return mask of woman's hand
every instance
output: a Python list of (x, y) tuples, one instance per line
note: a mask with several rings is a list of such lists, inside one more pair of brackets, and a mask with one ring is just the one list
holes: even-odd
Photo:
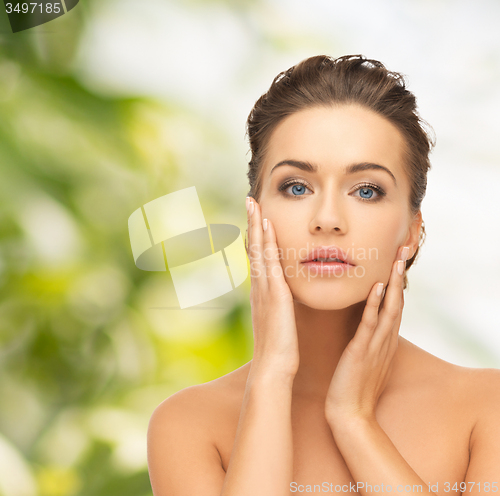
[(247, 197), (249, 259), (251, 271), (251, 289), (250, 296), (254, 342), (254, 353), (251, 366), (255, 370), (265, 370), (295, 376), (298, 369), (299, 359), (298, 342), (292, 294), (284, 278), (282, 267), (280, 262), (275, 230), (273, 226), (269, 220), (263, 221), (259, 204), (252, 198)]
[[(409, 247), (404, 247), (398, 251), (399, 256), (394, 264), (385, 296), (382, 292), (383, 283), (376, 283), (369, 294), (361, 321), (354, 336), (346, 347), (339, 361), (328, 390), (325, 405), (325, 416), (332, 428), (347, 421), (359, 419), (371, 421), (375, 420), (375, 411), (379, 398), (387, 383), (398, 343), (399, 330), (404, 302), (403, 289), (403, 278), (405, 262), (408, 257)], [(379, 313), (380, 304), (384, 297), (384, 302)], [(397, 270), (400, 266), (401, 273)]]

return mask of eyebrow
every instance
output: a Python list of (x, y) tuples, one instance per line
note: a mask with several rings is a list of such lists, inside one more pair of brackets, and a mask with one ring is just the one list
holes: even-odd
[[(397, 187), (397, 182), (395, 177), (391, 171), (387, 168), (381, 165), (373, 163), (367, 162), (352, 164), (344, 168), (344, 173), (347, 175), (356, 173), (361, 171), (370, 170), (381, 170), (387, 172), (392, 178)], [(269, 175), (279, 166), (288, 165), (298, 168), (305, 171), (315, 173), (319, 170), (317, 166), (306, 161), (302, 161), (289, 159), (285, 159), (276, 164), (272, 169)]]

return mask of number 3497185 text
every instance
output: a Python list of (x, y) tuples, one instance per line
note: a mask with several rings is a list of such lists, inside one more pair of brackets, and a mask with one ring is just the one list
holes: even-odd
[(45, 13), (56, 13), (56, 14), (61, 12), (61, 2), (47, 3), (39, 3), (35, 2), (33, 3), (19, 3), (15, 4), (9, 3), (6, 4), (6, 12), (10, 14), (14, 12), (27, 14), (28, 13), (44, 13), (44, 6), (45, 8)]

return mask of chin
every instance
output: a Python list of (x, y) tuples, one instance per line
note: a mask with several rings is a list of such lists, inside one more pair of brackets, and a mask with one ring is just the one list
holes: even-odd
[(364, 285), (358, 283), (356, 286), (352, 286), (348, 288), (341, 284), (337, 284), (331, 281), (326, 281), (318, 283), (313, 280), (309, 282), (305, 281), (301, 282), (295, 281), (295, 284), (289, 284), (294, 301), (316, 310), (342, 310), (367, 299), (369, 291), (364, 289)]
[(327, 300), (319, 301), (308, 301), (300, 300), (294, 297), (294, 301), (315, 310), (325, 310), (323, 311), (341, 310), (346, 308), (351, 305), (343, 305), (339, 302), (325, 301)]

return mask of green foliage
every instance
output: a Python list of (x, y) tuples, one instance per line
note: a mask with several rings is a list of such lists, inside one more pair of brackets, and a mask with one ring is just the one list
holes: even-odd
[[(32, 480), (41, 496), (151, 496), (145, 453), (147, 423), (156, 404), (183, 387), (212, 380), (242, 365), (251, 358), (249, 308), (241, 290), (216, 317), (198, 312), (152, 309), (154, 300), (177, 306), (168, 274), (142, 272), (134, 266), (128, 234), (127, 217), (141, 205), (182, 185), (184, 145), (165, 140), (165, 128), (172, 129), (181, 121), (196, 132), (201, 146), (225, 147), (228, 142), (223, 134), (189, 108), (145, 98), (125, 98), (102, 95), (86, 88), (70, 70), (84, 24), (91, 19), (93, 2), (50, 23), (54, 31), (64, 25), (57, 37), (45, 34), (42, 28), (12, 35), (0, 14), (0, 398), (0, 434), (19, 453), (26, 480)], [(223, 218), (224, 200), (213, 194), (204, 209)]]

